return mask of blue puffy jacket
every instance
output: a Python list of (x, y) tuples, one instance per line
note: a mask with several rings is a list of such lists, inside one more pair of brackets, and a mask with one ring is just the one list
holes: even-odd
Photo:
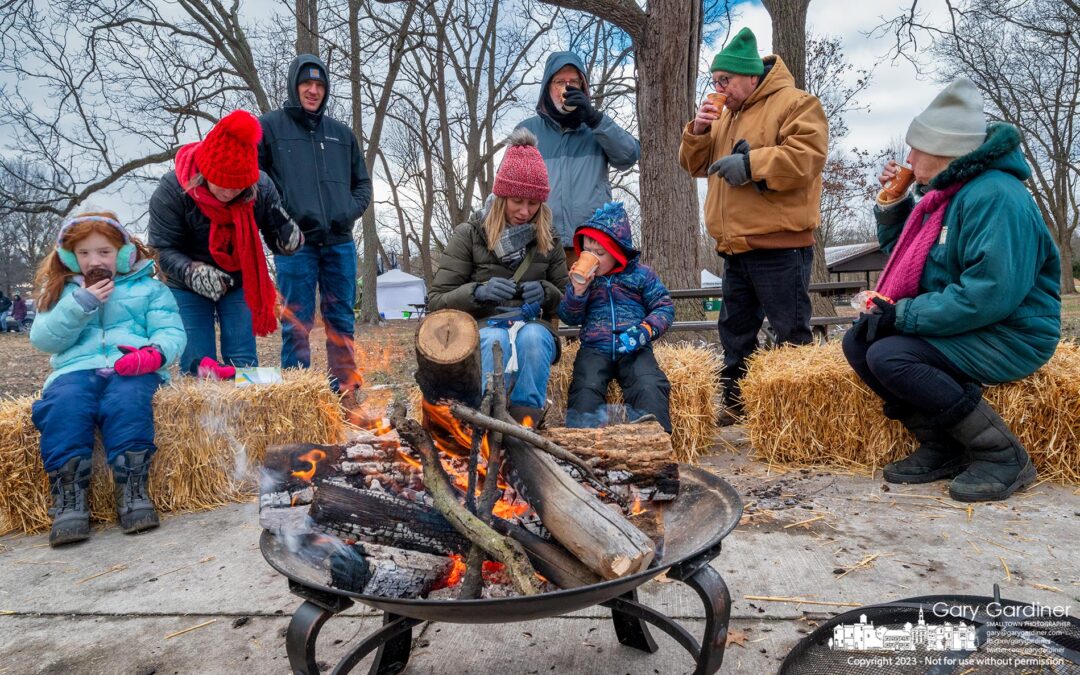
[[(609, 169), (627, 170), (637, 162), (641, 153), (639, 142), (606, 115), (594, 129), (583, 123), (575, 129), (565, 129), (553, 119), (545, 103), (545, 96), (551, 79), (563, 66), (572, 65), (585, 77), (585, 68), (580, 58), (572, 52), (554, 52), (547, 59), (539, 100), (536, 107), (537, 115), (521, 122), (518, 126), (532, 131), (538, 140), (538, 147), (547, 168), (551, 189), (547, 204), (553, 213), (553, 227), (562, 242), (569, 242), (576, 228), (590, 218), (595, 210), (611, 200)], [(586, 79), (584, 91), (588, 95), (589, 89)]]
[(187, 339), (173, 294), (163, 283), (153, 278), (154, 262), (143, 259), (133, 272), (115, 277), (115, 288), (107, 302), (87, 313), (72, 295), (81, 285), (73, 279), (66, 284), (57, 303), (51, 308), (38, 314), (31, 328), (30, 341), (35, 348), (53, 355), (50, 360), (53, 371), (45, 381), (45, 388), (58, 376), (70, 372), (111, 367), (123, 354), (117, 349), (121, 345), (141, 347), (152, 343), (159, 348), (164, 358), (162, 368), (157, 371), (165, 382), (169, 379), (167, 366), (177, 360), (186, 345)]
[(639, 253), (633, 246), (629, 222), (624, 218), (619, 221), (590, 220), (587, 225), (602, 231), (618, 243), (627, 256), (627, 265), (622, 271), (595, 278), (582, 296), (575, 296), (572, 284), (568, 283), (557, 311), (562, 321), (570, 325), (582, 325), (579, 337), (582, 347), (608, 353), (615, 359), (616, 334), (646, 322), (652, 330), (652, 339), (659, 338), (670, 326), (674, 318), (674, 306), (667, 288), (653, 269), (639, 261)]

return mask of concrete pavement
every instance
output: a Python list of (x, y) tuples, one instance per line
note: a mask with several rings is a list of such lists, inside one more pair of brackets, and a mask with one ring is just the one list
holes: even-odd
[[(795, 643), (840, 607), (748, 599), (744, 596), (800, 597), (827, 603), (867, 604), (932, 593), (990, 595), (993, 583), (1001, 583), (1003, 598), (1069, 606), (1071, 615), (1080, 616), (1080, 574), (1076, 545), (1080, 538), (1080, 490), (1045, 483), (1004, 503), (968, 506), (949, 501), (942, 482), (926, 486), (886, 486), (879, 479), (825, 471), (776, 473), (742, 455), (724, 453), (708, 457), (704, 462), (737, 487), (749, 508), (743, 523), (728, 539), (714, 565), (727, 581), (734, 602), (731, 629), (739, 642), (728, 647), (722, 673), (772, 673)], [(89, 542), (68, 549), (50, 550), (45, 536), (0, 538), (0, 673), (112, 674), (189, 673), (289, 673), (283, 633), (299, 601), (259, 554), (257, 517), (254, 503), (165, 518), (160, 530), (129, 537), (112, 528), (97, 531)], [(414, 629), (414, 650), (408, 673), (448, 675), (470, 673), (689, 673), (694, 664), (675, 642), (654, 629), (661, 650), (652, 656), (619, 645), (603, 607), (553, 619), (506, 625), (429, 624)], [(320, 639), (319, 659), (332, 666), (356, 639), (380, 626), (380, 614), (359, 606), (328, 621)], [(680, 584), (652, 582), (641, 588), (641, 599), (701, 635), (703, 611), (695, 595)]]

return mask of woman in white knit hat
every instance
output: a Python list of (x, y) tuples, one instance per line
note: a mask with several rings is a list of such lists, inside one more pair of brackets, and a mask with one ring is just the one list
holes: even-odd
[[(891, 256), (876, 287), (879, 295), (844, 338), (844, 355), (862, 380), (883, 399), (885, 416), (901, 421), (920, 443), (913, 454), (884, 468), (886, 482), (921, 483), (952, 477), (950, 496), (961, 501), (999, 500), (1032, 483), (1037, 473), (1020, 441), (981, 396), (981, 385), (1012, 381), (1028, 376), (1050, 359), (1060, 339), (1059, 254), (1024, 181), (1032, 172), (1020, 151), (1020, 133), (1011, 124), (986, 124), (981, 95), (971, 80), (961, 78), (949, 84), (910, 125), (906, 137), (916, 187), (906, 195), (875, 205), (880, 245)], [(878, 178), (883, 186), (897, 173), (897, 165), (890, 160)]]

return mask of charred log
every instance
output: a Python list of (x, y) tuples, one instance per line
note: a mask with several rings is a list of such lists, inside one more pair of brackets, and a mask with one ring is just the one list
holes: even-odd
[(333, 551), (328, 558), (331, 582), (335, 587), (352, 592), (388, 598), (417, 598), (425, 595), (448, 577), (453, 564), (452, 559), (415, 551), (364, 543), (341, 547)]

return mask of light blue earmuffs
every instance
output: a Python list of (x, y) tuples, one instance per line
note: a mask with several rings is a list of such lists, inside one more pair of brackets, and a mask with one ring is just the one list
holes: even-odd
[(56, 251), (62, 263), (70, 270), (76, 273), (81, 273), (77, 258), (74, 252), (64, 248), (62, 244), (64, 236), (71, 227), (76, 224), (89, 221), (98, 221), (106, 223), (116, 228), (121, 234), (125, 243), (118, 251), (116, 265), (118, 274), (125, 274), (131, 271), (137, 259), (138, 252), (136, 246), (132, 243), (130, 235), (122, 225), (114, 219), (99, 215), (80, 216), (67, 219), (63, 224), (57, 238)]

